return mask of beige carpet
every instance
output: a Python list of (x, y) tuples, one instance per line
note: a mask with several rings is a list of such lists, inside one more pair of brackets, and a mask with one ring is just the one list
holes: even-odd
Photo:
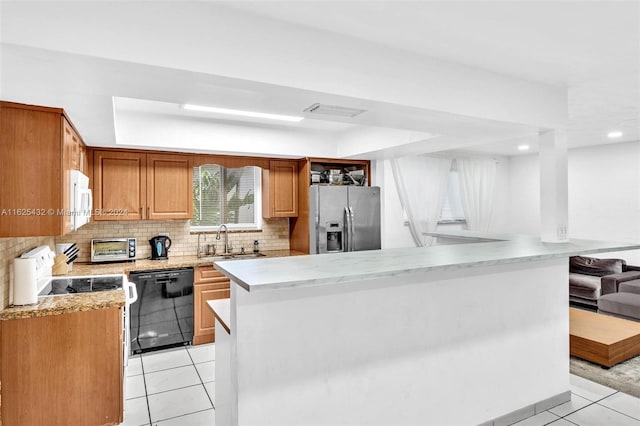
[(640, 398), (640, 356), (631, 359), (607, 369), (603, 368), (596, 364), (571, 356), (570, 361), (570, 372), (576, 375), (614, 389)]

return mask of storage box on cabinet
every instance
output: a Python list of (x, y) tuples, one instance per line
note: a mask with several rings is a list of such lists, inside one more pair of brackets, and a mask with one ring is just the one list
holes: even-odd
[(209, 300), (230, 298), (230, 280), (211, 266), (195, 267), (194, 276), (194, 330), (193, 345), (215, 342), (215, 319), (213, 313), (206, 303)]
[(67, 116), (63, 109), (20, 104), (9, 102), (0, 102), (0, 149), (5, 160), (0, 168), (0, 212), (2, 216), (0, 223), (0, 237), (45, 236), (56, 236), (65, 234), (71, 230), (71, 218), (68, 212), (70, 205), (69, 171), (73, 169), (85, 172), (86, 160), (86, 149), (84, 143)]
[(193, 157), (188, 155), (146, 153), (135, 151), (101, 151), (94, 151), (94, 209), (96, 213), (95, 220), (131, 220), (154, 219), (158, 220), (171, 219), (189, 219), (193, 217), (192, 181), (193, 177)]

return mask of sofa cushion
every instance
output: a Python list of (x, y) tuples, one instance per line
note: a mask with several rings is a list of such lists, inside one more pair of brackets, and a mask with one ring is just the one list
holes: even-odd
[(569, 294), (572, 296), (595, 300), (600, 296), (601, 288), (601, 278), (599, 277), (574, 273), (569, 273)]
[(628, 318), (640, 319), (640, 295), (632, 293), (612, 293), (602, 296), (598, 301), (598, 310), (604, 313), (609, 313)]
[(601, 259), (582, 256), (572, 256), (570, 259), (570, 267), (569, 269), (571, 273), (583, 274), (588, 275), (601, 277), (609, 274), (622, 273), (625, 261), (621, 259)]
[(636, 279), (638, 280), (634, 280), (620, 283), (619, 287), (619, 291), (622, 292), (640, 294), (640, 279)]

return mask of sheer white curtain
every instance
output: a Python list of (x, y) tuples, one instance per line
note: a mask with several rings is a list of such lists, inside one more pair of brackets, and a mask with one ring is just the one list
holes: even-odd
[(461, 199), (467, 225), (467, 229), (477, 231), (485, 232), (489, 229), (493, 200), (497, 165), (495, 160), (487, 159), (469, 159), (461, 158), (456, 160), (460, 186)]
[(392, 159), (391, 164), (394, 178), (402, 205), (408, 218), (411, 232), (417, 247), (433, 244), (433, 238), (424, 236), (423, 232), (435, 232), (447, 189), (448, 178), (451, 168), (452, 159), (422, 156), (414, 156)]

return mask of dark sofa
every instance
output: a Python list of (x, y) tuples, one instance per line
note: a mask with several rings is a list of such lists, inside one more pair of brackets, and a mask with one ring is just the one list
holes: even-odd
[(582, 256), (574, 256), (570, 258), (569, 271), (569, 298), (571, 302), (597, 307), (598, 300), (601, 295), (619, 292), (620, 283), (633, 280), (640, 279), (640, 267), (626, 264), (625, 260), (621, 259), (604, 259)]

